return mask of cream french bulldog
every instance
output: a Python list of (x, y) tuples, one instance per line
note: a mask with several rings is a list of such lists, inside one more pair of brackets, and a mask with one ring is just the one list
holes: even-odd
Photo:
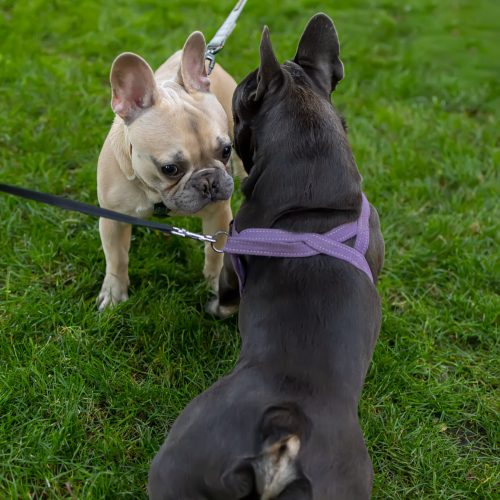
[[(194, 32), (188, 38), (182, 50), (175, 53), (154, 73), (146, 61), (134, 53), (124, 53), (116, 58), (111, 68), (112, 108), (116, 116), (99, 156), (97, 171), (98, 202), (103, 207), (139, 217), (151, 216), (155, 204), (162, 202), (173, 215), (195, 215), (202, 218), (203, 233), (208, 234), (227, 229), (232, 218), (230, 203), (233, 185), (229, 164), (233, 131), (232, 124), (231, 100), (236, 84), (232, 77), (217, 64), (208, 79), (205, 63), (205, 41), (201, 32)], [(106, 274), (97, 301), (100, 310), (126, 300), (128, 296), (128, 256), (131, 238), (131, 226), (101, 217), (99, 225), (100, 234), (106, 260)], [(223, 258), (206, 245), (204, 275), (216, 291)]]

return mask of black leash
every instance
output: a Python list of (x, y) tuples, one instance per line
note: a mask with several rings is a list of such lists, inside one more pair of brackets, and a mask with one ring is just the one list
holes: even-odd
[(206, 49), (205, 58), (209, 61), (207, 73), (210, 75), (215, 65), (215, 55), (222, 50), (227, 39), (235, 28), (238, 19), (245, 5), (247, 0), (239, 0), (233, 9), (207, 46)]
[[(227, 231), (219, 231), (212, 235), (205, 235), (194, 233), (184, 229), (169, 225), (146, 220), (96, 206), (62, 197), (10, 185), (0, 183), (0, 191), (17, 196), (55, 206), (66, 210), (79, 212), (90, 216), (110, 219), (120, 222), (152, 229), (168, 234), (211, 243), (212, 248), (217, 252), (223, 251), (214, 246), (220, 236), (227, 235)], [(205, 57), (209, 61), (208, 74), (212, 73), (215, 63), (215, 55), (222, 50), (227, 39), (235, 28), (237, 20), (247, 0), (239, 0), (227, 18), (207, 46)], [(166, 207), (162, 204), (155, 204), (155, 215), (166, 216)]]
[(146, 220), (89, 204), (54, 195), (22, 188), (20, 187), (0, 183), (0, 191), (17, 196), (58, 207), (66, 210), (79, 212), (94, 217), (101, 217), (114, 220), (120, 222), (152, 229), (160, 231), (167, 234), (193, 239), (198, 241), (209, 242), (214, 246), (219, 236), (227, 234), (226, 231), (219, 231), (213, 235), (204, 235), (188, 231), (184, 229), (157, 222)]

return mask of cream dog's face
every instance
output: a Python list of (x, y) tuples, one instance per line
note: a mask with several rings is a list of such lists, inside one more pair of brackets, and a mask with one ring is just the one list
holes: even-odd
[(209, 81), (206, 73), (204, 57), (205, 43), (202, 35), (196, 32), (189, 37), (184, 47), (179, 72), (175, 79), (157, 82), (149, 65), (136, 54), (125, 53), (118, 57), (113, 64), (111, 75), (113, 94), (112, 106), (115, 113), (124, 120), (131, 149), (132, 171), (130, 177), (136, 177), (157, 194), (159, 198), (172, 211), (182, 214), (190, 214), (198, 212), (211, 202), (230, 199), (233, 189), (233, 183), (228, 164), (231, 153), (231, 145), (226, 114), (216, 97), (209, 92)]

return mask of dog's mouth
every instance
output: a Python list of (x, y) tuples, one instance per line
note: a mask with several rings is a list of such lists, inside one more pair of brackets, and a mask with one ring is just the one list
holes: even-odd
[(166, 199), (162, 197), (163, 203), (168, 210), (176, 215), (185, 216), (196, 214), (208, 205), (213, 201), (209, 199), (187, 200), (186, 199), (178, 200)]

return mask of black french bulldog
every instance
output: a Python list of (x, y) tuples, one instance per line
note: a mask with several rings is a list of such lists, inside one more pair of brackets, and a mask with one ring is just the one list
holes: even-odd
[[(192, 500), (277, 499), (352, 500), (370, 498), (373, 471), (358, 419), (357, 409), (360, 395), (381, 323), (380, 300), (373, 281), (350, 263), (324, 254), (306, 258), (242, 257), (246, 278), (240, 304), (239, 324), (242, 340), (241, 354), (234, 371), (192, 401), (175, 421), (165, 443), (154, 459), (149, 474), (149, 494), (152, 499)], [(339, 58), (339, 42), (332, 20), (323, 13), (313, 17), (302, 35), (295, 58), (280, 66), (273, 52), (267, 27), (263, 32), (260, 48), (261, 65), (238, 85), (233, 99), (236, 149), (249, 175), (243, 186), (245, 200), (235, 220), (238, 232), (248, 228), (277, 228), (292, 232), (323, 233), (359, 217), (362, 203), (361, 179), (348, 142), (344, 123), (331, 104), (329, 95), (343, 76), (343, 65)], [(372, 206), (369, 219), (370, 237), (366, 258), (375, 282), (383, 264), (384, 245), (376, 211)], [(220, 281), (220, 307), (234, 306), (238, 300), (238, 282), (228, 257)]]

